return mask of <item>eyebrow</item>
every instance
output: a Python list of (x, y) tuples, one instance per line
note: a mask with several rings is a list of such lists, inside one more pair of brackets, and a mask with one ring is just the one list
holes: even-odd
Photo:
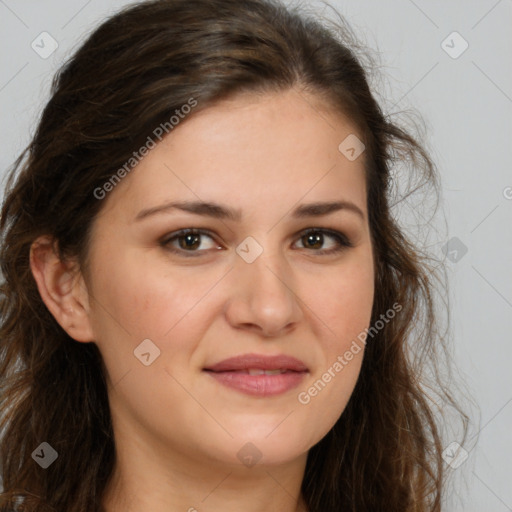
[[(136, 216), (134, 220), (138, 221), (157, 214), (166, 213), (175, 209), (195, 214), (223, 220), (230, 220), (236, 222), (240, 222), (242, 218), (242, 213), (240, 209), (235, 209), (212, 202), (192, 201), (184, 201), (180, 202), (170, 202), (140, 211)], [(291, 216), (297, 219), (312, 217), (319, 217), (343, 210), (350, 211), (357, 214), (365, 221), (365, 216), (362, 210), (354, 203), (347, 201), (335, 201), (331, 202), (318, 202), (301, 205), (292, 211)]]

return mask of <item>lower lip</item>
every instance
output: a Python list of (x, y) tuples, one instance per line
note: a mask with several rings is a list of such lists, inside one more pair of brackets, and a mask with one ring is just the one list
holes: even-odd
[(225, 386), (253, 396), (265, 397), (278, 395), (286, 392), (296, 387), (300, 384), (307, 372), (287, 372), (275, 375), (250, 375), (246, 373), (230, 371), (222, 372), (216, 372), (208, 371), (207, 373), (211, 375), (217, 381)]

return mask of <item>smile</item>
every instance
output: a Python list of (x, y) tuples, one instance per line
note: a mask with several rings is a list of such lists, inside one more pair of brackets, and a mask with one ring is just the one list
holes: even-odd
[(220, 384), (224, 386), (249, 395), (263, 397), (273, 396), (282, 394), (298, 386), (309, 372), (307, 368), (303, 362), (293, 357), (284, 355), (270, 356), (250, 354), (229, 358), (203, 370)]

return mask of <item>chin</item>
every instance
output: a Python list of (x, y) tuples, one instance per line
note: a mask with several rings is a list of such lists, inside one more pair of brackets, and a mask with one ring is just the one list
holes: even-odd
[(246, 456), (250, 458), (257, 459), (257, 464), (272, 465), (284, 464), (294, 460), (304, 455), (319, 439), (312, 440), (305, 437), (304, 433), (299, 429), (289, 429), (284, 428), (284, 424), (277, 427), (278, 423), (273, 423), (272, 428), (259, 429), (247, 429), (236, 436), (230, 443), (235, 446), (236, 458), (236, 463), (239, 464)]

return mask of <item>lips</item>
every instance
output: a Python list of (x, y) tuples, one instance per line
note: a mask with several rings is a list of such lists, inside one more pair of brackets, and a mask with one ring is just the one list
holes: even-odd
[(287, 371), (302, 372), (307, 372), (308, 368), (303, 362), (293, 357), (285, 355), (267, 356), (255, 354), (246, 354), (239, 356), (230, 358), (204, 369), (208, 371), (218, 372), (235, 371), (246, 372), (250, 370), (254, 370), (275, 371), (280, 370), (283, 372)]
[(281, 394), (298, 386), (308, 372), (308, 368), (302, 361), (287, 355), (267, 356), (255, 354), (248, 354), (224, 360), (203, 370), (224, 386), (249, 395), (264, 397)]

